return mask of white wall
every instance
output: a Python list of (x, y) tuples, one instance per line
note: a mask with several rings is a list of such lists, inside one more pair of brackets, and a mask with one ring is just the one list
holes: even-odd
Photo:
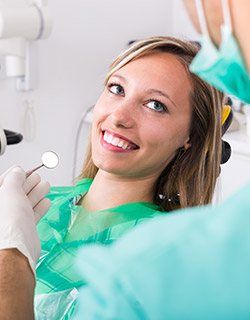
[(85, 109), (94, 104), (101, 90), (104, 77), (108, 66), (112, 60), (126, 45), (129, 40), (141, 38), (152, 35), (164, 35), (173, 33), (172, 9), (173, 5), (173, 0), (129, 0), (125, 1), (105, 0), (49, 0), (49, 7), (54, 20), (54, 29), (51, 37), (47, 40), (38, 43), (36, 50), (38, 54), (37, 58), (39, 81), (38, 89), (31, 93), (25, 94), (16, 92), (14, 79), (1, 80), (0, 85), (0, 103), (1, 124), (4, 128), (22, 132), (20, 121), (25, 109), (23, 103), (26, 99), (33, 99), (35, 103), (35, 109), (37, 120), (37, 135), (33, 142), (23, 142), (17, 145), (7, 147), (6, 153), (1, 157), (0, 168), (1, 172), (13, 164), (21, 164), (25, 169), (29, 169), (39, 164), (42, 152), (48, 150), (54, 150), (60, 155), (61, 161), (60, 165), (55, 171), (49, 171), (45, 169), (40, 170), (41, 175), (50, 181), (52, 185), (62, 185), (71, 184), (71, 178), (73, 159), (74, 140), (80, 117)]

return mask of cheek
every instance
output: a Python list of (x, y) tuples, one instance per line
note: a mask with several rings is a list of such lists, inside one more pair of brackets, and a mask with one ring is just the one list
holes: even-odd
[(100, 124), (102, 121), (102, 120), (104, 117), (102, 110), (102, 108), (100, 108), (100, 106), (99, 99), (98, 101), (95, 105), (93, 112), (93, 117), (91, 131), (91, 136), (92, 150), (93, 150), (98, 138), (98, 134), (100, 130)]
[(93, 112), (92, 128), (92, 132), (94, 135), (95, 130), (97, 130), (100, 126), (101, 123), (107, 118), (108, 114), (108, 108), (104, 106), (107, 106), (107, 103), (105, 103), (105, 99), (101, 96), (96, 103)]
[(183, 146), (185, 142), (189, 135), (189, 122), (185, 121), (186, 122), (166, 121), (160, 124), (159, 125), (159, 121), (156, 126), (150, 126), (144, 130), (144, 141), (147, 141), (148, 145), (154, 146), (160, 149), (161, 148), (175, 150)]
[(98, 122), (99, 118), (101, 118), (105, 113), (105, 105), (102, 96), (101, 96), (96, 103), (93, 111), (93, 122)]
[(109, 111), (110, 107), (110, 99), (106, 91), (106, 89), (104, 89), (102, 93), (96, 103), (94, 108), (93, 117), (96, 118), (97, 118), (103, 115)]

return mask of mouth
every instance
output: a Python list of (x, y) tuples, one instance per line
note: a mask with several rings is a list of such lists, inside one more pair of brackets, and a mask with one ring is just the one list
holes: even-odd
[(139, 146), (132, 141), (125, 137), (115, 133), (107, 130), (103, 130), (102, 133), (102, 140), (103, 144), (111, 150), (116, 151), (124, 152), (125, 151), (130, 151), (139, 149)]

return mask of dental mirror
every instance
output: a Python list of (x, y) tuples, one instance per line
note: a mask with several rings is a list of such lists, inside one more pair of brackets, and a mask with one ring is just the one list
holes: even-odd
[(53, 169), (57, 167), (59, 163), (59, 157), (55, 152), (51, 151), (48, 151), (43, 153), (41, 158), (42, 162), (42, 164), (35, 168), (26, 172), (26, 177), (28, 177), (34, 172), (39, 169), (43, 167), (45, 167), (49, 169)]
[(55, 152), (51, 151), (46, 151), (48, 152), (44, 152), (41, 158), (42, 160), (43, 166), (44, 166), (49, 169), (53, 169), (57, 167), (59, 163), (59, 158), (57, 154)]

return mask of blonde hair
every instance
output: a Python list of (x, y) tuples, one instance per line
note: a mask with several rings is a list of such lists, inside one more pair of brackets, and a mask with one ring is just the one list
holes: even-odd
[[(193, 108), (190, 132), (190, 141), (191, 147), (186, 150), (180, 148), (174, 158), (163, 171), (155, 183), (154, 203), (160, 205), (163, 210), (170, 211), (177, 208), (182, 208), (207, 204), (211, 202), (217, 178), (220, 172), (221, 150), (222, 150), (221, 139), (221, 112), (223, 101), (223, 95), (217, 90), (189, 71), (189, 67), (194, 57), (198, 53), (198, 48), (196, 44), (171, 37), (152, 37), (147, 39), (136, 42), (130, 47), (116, 58), (110, 67), (109, 71), (106, 78), (106, 83), (115, 72), (131, 61), (151, 52), (158, 51), (170, 53), (176, 56), (185, 68), (193, 87), (190, 96), (190, 103)], [(98, 170), (92, 160), (90, 142), (88, 149), (82, 172), (78, 178), (94, 178)]]

